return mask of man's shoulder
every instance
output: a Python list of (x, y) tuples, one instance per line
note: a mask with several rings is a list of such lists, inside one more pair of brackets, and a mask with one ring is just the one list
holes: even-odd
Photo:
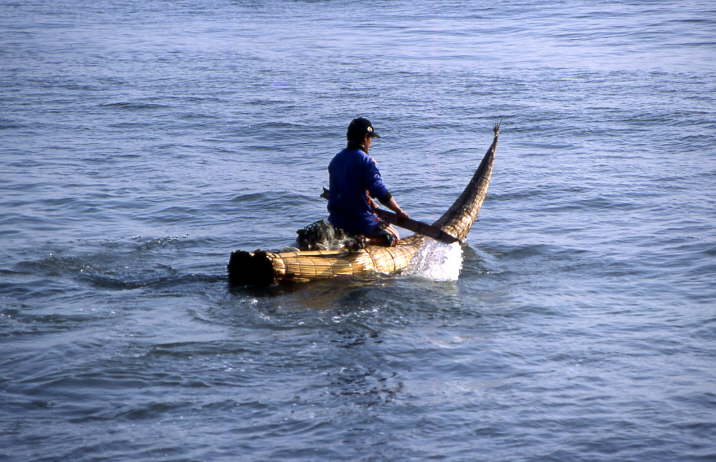
[(359, 159), (361, 163), (374, 163), (374, 161), (372, 157), (364, 151), (360, 149), (354, 149), (346, 148), (346, 150), (350, 152), (349, 153), (348, 155), (355, 156), (355, 158)]
[(355, 162), (356, 161), (363, 163), (374, 163), (373, 159), (366, 153), (362, 149), (349, 148), (345, 148), (334, 156), (333, 161), (340, 161), (347, 162), (351, 160)]
[(343, 149), (334, 155), (331, 161), (331, 164), (338, 162), (342, 162), (346, 157), (346, 149)]

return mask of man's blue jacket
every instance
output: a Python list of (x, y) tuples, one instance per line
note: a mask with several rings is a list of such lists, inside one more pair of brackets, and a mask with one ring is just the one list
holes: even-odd
[(378, 199), (382, 202), (387, 202), (392, 196), (384, 184), (380, 173), (373, 159), (361, 149), (348, 147), (335, 155), (329, 165), (330, 194), (328, 203), (329, 221), (335, 226), (341, 228), (350, 233), (357, 234), (374, 235), (379, 229), (380, 222), (371, 209), (366, 195), (367, 191), (373, 197)]

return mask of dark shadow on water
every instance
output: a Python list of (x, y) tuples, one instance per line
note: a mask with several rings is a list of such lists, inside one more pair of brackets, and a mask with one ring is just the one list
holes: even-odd
[(229, 292), (235, 296), (249, 296), (262, 299), (280, 299), (288, 304), (316, 310), (333, 309), (350, 305), (352, 301), (361, 299), (361, 293), (369, 293), (372, 289), (384, 286), (386, 279), (363, 280), (358, 278), (348, 280), (327, 280), (304, 283), (282, 283), (266, 287), (234, 286), (227, 284)]

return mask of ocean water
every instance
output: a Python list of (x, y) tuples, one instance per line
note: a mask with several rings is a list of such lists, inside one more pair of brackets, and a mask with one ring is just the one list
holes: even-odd
[[(716, 7), (709, 1), (406, 2), (287, 1), (3, 0), (0, 11), (0, 461), (452, 460), (456, 461), (714, 461), (716, 454)], [(478, 222), (461, 250), (437, 248), (406, 274), (369, 281), (327, 282), (260, 290), (228, 287), (225, 268), (231, 250), (276, 249), (291, 245), (297, 229), (326, 215), (320, 187), (327, 185), (326, 163), (342, 147), (346, 124), (359, 114), (370, 118), (383, 137), (372, 148), (387, 184), (405, 210), (422, 221), (434, 221), (457, 198), (490, 142), (492, 124), (503, 121), (492, 183)]]

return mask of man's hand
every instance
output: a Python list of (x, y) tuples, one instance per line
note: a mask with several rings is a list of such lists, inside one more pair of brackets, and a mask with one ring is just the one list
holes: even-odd
[(377, 205), (373, 199), (368, 195), (367, 196), (367, 200), (369, 207), (373, 210), (377, 209)]

